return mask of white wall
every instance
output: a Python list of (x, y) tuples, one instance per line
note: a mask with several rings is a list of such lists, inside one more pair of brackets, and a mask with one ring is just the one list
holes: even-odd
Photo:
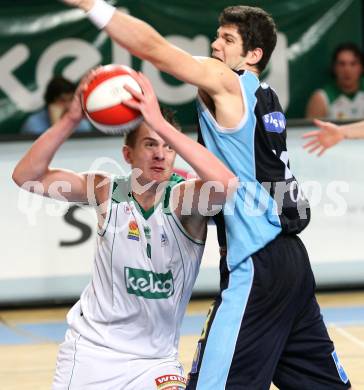
[[(30, 142), (0, 143), (0, 216), (2, 222), (0, 226), (1, 247), (0, 264), (0, 303), (19, 301), (70, 298), (77, 297), (87, 282), (92, 268), (95, 229), (96, 220), (92, 208), (86, 207), (68, 210), (68, 223), (65, 218), (69, 205), (47, 199), (19, 190), (11, 180), (11, 173), (17, 161), (29, 146)], [(289, 138), (291, 168), (298, 180), (314, 190), (312, 201), (312, 222), (301, 236), (307, 246), (319, 286), (356, 284), (364, 282), (364, 156), (362, 152), (364, 143), (360, 141), (346, 142), (330, 151), (322, 158), (307, 155), (302, 149), (301, 131), (290, 131)], [(52, 165), (80, 171), (100, 169), (118, 174), (127, 172), (128, 168), (122, 161), (120, 150), (122, 142), (119, 138), (71, 139), (61, 148)], [(199, 279), (195, 288), (196, 292), (215, 292), (218, 287), (218, 250), (214, 231), (210, 231)], [(81, 239), (82, 243), (62, 247), (61, 242), (71, 243)], [(177, 167), (189, 169), (183, 161), (177, 159)]]

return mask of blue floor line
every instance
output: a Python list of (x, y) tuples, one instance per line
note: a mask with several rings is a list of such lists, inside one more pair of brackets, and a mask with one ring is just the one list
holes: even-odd
[[(64, 339), (64, 335), (67, 328), (66, 321), (60, 322), (38, 323), (18, 323), (12, 328), (8, 327), (4, 324), (0, 324), (0, 345), (36, 344), (42, 342), (55, 342), (59, 343)], [(364, 326), (364, 307), (344, 307), (342, 308), (325, 308), (321, 309), (326, 325), (347, 326), (353, 325)], [(181, 331), (181, 336), (190, 335), (199, 335), (205, 322), (205, 315), (187, 315), (184, 319), (182, 324)]]
[(19, 334), (11, 328), (8, 327), (2, 324), (0, 324), (0, 345), (15, 345), (28, 344), (32, 344), (34, 341), (30, 338)]
[(59, 342), (63, 341), (67, 326), (66, 322), (51, 322), (53, 323), (25, 324), (18, 324), (16, 327), (21, 330), (25, 331), (29, 334), (33, 335), (33, 336), (39, 343), (39, 340), (53, 342)]

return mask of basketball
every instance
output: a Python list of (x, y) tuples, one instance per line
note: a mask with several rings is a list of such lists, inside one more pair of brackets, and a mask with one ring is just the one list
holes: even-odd
[(86, 116), (95, 128), (106, 134), (124, 134), (136, 128), (142, 122), (142, 116), (140, 112), (126, 106), (123, 102), (134, 98), (123, 88), (126, 84), (141, 93), (140, 85), (133, 79), (132, 71), (128, 66), (111, 64), (104, 66), (98, 70), (96, 75), (87, 86), (83, 93), (81, 98), (82, 106)]

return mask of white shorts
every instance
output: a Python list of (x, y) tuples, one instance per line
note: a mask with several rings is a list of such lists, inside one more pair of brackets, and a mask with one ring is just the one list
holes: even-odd
[(57, 390), (152, 390), (184, 390), (186, 385), (182, 365), (175, 359), (137, 359), (105, 347), (94, 344), (86, 340), (76, 332), (69, 329), (66, 333), (65, 340), (60, 346), (52, 389)]

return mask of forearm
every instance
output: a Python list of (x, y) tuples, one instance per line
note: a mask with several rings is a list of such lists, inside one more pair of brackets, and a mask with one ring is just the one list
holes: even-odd
[(344, 138), (349, 139), (364, 139), (364, 120), (359, 122), (347, 125), (344, 125), (340, 126), (340, 129), (344, 135)]
[(143, 60), (149, 61), (159, 68), (162, 66), (163, 58), (163, 53), (166, 42), (164, 38), (153, 28), (142, 20), (135, 18), (120, 11), (116, 11), (110, 21), (105, 28), (106, 31), (112, 39), (127, 50), (133, 55)]
[(51, 127), (34, 142), (30, 148), (16, 166), (13, 173), (13, 180), (19, 185), (21, 185), (28, 181), (36, 181), (43, 177), (48, 170), (51, 162), (55, 154), (59, 148), (72, 133), (77, 125), (68, 115), (66, 115)]
[[(159, 60), (159, 56), (163, 55), (163, 50), (161, 49), (167, 41), (153, 28), (148, 24), (143, 21), (118, 10), (115, 10), (109, 22), (105, 25), (104, 29), (113, 40), (126, 49), (135, 56), (144, 60), (148, 60), (154, 63)], [(78, 6), (86, 12), (89, 13), (91, 9), (95, 6), (95, 0), (82, 0)]]
[(178, 131), (166, 121), (155, 129), (154, 130), (186, 161), (187, 161), (196, 172), (202, 181), (216, 181), (222, 183), (224, 187), (228, 187), (230, 181), (236, 177), (233, 174), (220, 160), (204, 147), (182, 133)]

